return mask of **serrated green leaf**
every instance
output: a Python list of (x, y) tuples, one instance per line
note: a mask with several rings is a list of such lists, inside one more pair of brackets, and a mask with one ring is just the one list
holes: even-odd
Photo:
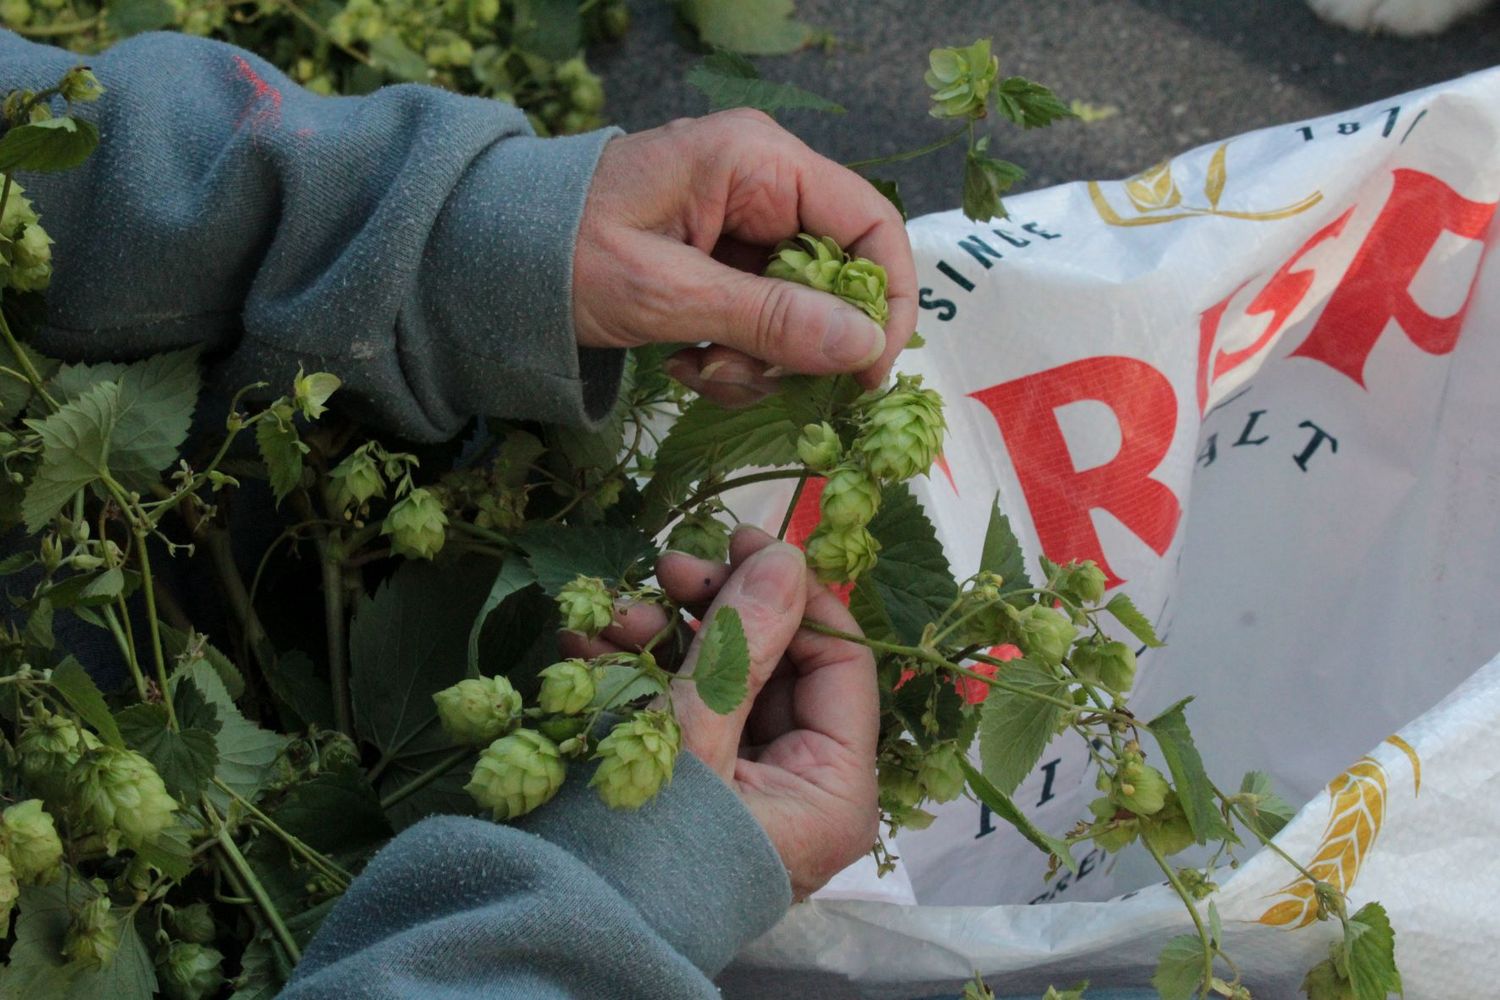
[(394, 835), (374, 791), (360, 769), (351, 767), (321, 773), (292, 787), (284, 800), (272, 813), (272, 818), (285, 830), (316, 850), (341, 857), (366, 857)]
[(993, 100), (994, 107), (1005, 117), (1024, 128), (1044, 127), (1060, 119), (1078, 117), (1071, 107), (1057, 98), (1049, 88), (1014, 75), (1002, 81), (996, 88)]
[(53, 670), (50, 683), (54, 692), (63, 698), (85, 723), (91, 727), (106, 744), (119, 748), (125, 745), (113, 716), (110, 712), (100, 691), (83, 666), (73, 656), (69, 656)]
[(126, 488), (145, 492), (158, 483), (162, 470), (175, 463), (188, 434), (200, 387), (197, 348), (157, 355), (125, 367), (119, 378), (120, 391), (117, 410), (118, 418), (111, 440), (109, 463), (112, 476)]
[(25, 494), (22, 507), (27, 529), (32, 534), (41, 534), (49, 520), (80, 490), (99, 480), (107, 473), (111, 434), (116, 423), (120, 389), (116, 383), (101, 383), (42, 420), (26, 420), (27, 426), (40, 435), (43, 445), (41, 464)]
[(165, 28), (173, 24), (176, 18), (176, 10), (167, 0), (111, 0), (104, 11), (110, 29), (122, 38), (149, 31)]
[(267, 470), (268, 477), (277, 505), (300, 483), (302, 474), (302, 457), (307, 451), (290, 419), (283, 422), (267, 417), (256, 424), (256, 441)]
[(1349, 977), (1356, 1000), (1385, 1000), (1391, 992), (1401, 993), (1402, 985), (1394, 954), (1395, 934), (1384, 908), (1377, 902), (1370, 902), (1350, 917), (1345, 927), (1345, 944)]
[(1157, 969), (1150, 982), (1158, 990), (1161, 1000), (1191, 1000), (1203, 982), (1204, 960), (1202, 940), (1195, 935), (1181, 935), (1170, 938), (1159, 955)]
[(191, 641), (218, 675), (230, 697), (237, 700), (244, 694), (245, 684), (242, 674), (232, 661), (221, 651), (210, 643), (201, 635), (191, 636), (172, 627), (163, 622), (158, 622), (165, 653), (175, 659), (181, 657)]
[(894, 636), (905, 645), (920, 642), (925, 627), (948, 608), (958, 594), (951, 571), (933, 526), (908, 486), (897, 482), (883, 487), (880, 509), (867, 528), (881, 545), (879, 559), (875, 567), (859, 579), (854, 591), (866, 591), (861, 597), (862, 606), (871, 603), (878, 605)]
[(127, 910), (116, 906), (110, 913), (120, 924), (120, 944), (112, 960), (101, 969), (86, 969), (64, 960), (62, 950), (71, 917), (67, 895), (93, 891), (75, 882), (20, 890), (15, 941), (10, 950), (9, 963), (0, 973), (0, 995), (10, 997), (32, 997), (53, 1000), (151, 1000), (158, 985), (151, 960)]
[(590, 707), (616, 709), (640, 698), (654, 696), (664, 693), (661, 684), (651, 676), (639, 675), (635, 667), (618, 664), (607, 664), (602, 669), (596, 684), (595, 695)]
[[(288, 741), (286, 737), (263, 729), (246, 719), (235, 704), (219, 675), (209, 663), (201, 660), (192, 663), (179, 677), (187, 677), (202, 694), (205, 700), (215, 708), (221, 727), (215, 738), (218, 756), (215, 776), (247, 800), (255, 800), (273, 765)], [(222, 806), (227, 803), (227, 797), (218, 787), (210, 787), (207, 794)]]
[(261, 935), (252, 940), (245, 948), (240, 961), (241, 973), (232, 981), (234, 991), (229, 1000), (274, 1000), (281, 991), (284, 981), (274, 949), (267, 935)]
[(17, 171), (52, 172), (68, 170), (83, 162), (99, 144), (99, 130), (92, 122), (67, 116), (60, 116), (37, 122), (11, 127), (0, 139), (0, 172), (9, 173)]
[[(999, 575), (1003, 581), (1003, 591), (1031, 590), (1032, 583), (1026, 570), (1024, 554), (1007, 517), (1001, 510), (998, 492), (994, 500), (979, 563), (979, 570)], [(1031, 603), (1029, 595), (1015, 599), (1021, 603)]]
[(1186, 699), (1172, 706), (1151, 722), (1148, 727), (1158, 744), (1172, 774), (1173, 784), (1187, 820), (1199, 844), (1232, 836), (1217, 808), (1214, 791), (1185, 719), (1185, 706), (1190, 699)]
[(1289, 804), (1273, 790), (1270, 777), (1263, 772), (1251, 771), (1243, 777), (1240, 787), (1240, 794), (1251, 797), (1251, 802), (1240, 804), (1239, 809), (1249, 826), (1262, 837), (1268, 840), (1275, 837), (1291, 819), (1295, 812)]
[(164, 831), (150, 844), (140, 846), (135, 849), (137, 856), (169, 877), (175, 879), (184, 879), (194, 866), (192, 846), (181, 831), (177, 829), (169, 829)]
[(113, 603), (117, 596), (129, 596), (139, 586), (140, 578), (136, 571), (112, 568), (98, 573), (79, 573), (60, 580), (45, 590), (45, 596), (56, 608), (68, 608), (77, 613), (83, 609)]
[[(868, 182), (887, 199), (899, 212), (903, 220), (907, 220), (909, 216), (901, 194), (898, 182), (881, 178), (867, 177)], [(923, 346), (919, 334), (913, 334), (912, 340), (907, 344), (907, 349), (915, 349)]]
[(304, 723), (330, 728), (334, 727), (333, 699), (329, 680), (308, 655), (298, 650), (289, 650), (278, 655), (270, 669), (266, 671), (266, 681), (277, 698)]
[[(549, 596), (554, 596), (578, 575), (602, 578), (608, 587), (624, 581), (633, 568), (654, 556), (656, 549), (645, 535), (633, 528), (604, 525), (578, 526), (544, 523), (532, 526), (514, 540), (527, 555), (527, 561), (535, 579)], [(650, 574), (648, 566), (636, 576)]]
[(1137, 610), (1130, 598), (1123, 593), (1116, 593), (1105, 606), (1105, 610), (1111, 614), (1142, 643), (1149, 647), (1156, 648), (1162, 645), (1150, 620)]
[(174, 732), (169, 726), (165, 707), (159, 704), (136, 704), (117, 713), (116, 720), (126, 745), (145, 756), (156, 768), (170, 793), (179, 799), (188, 800), (204, 789), (214, 775), (218, 761), (218, 752), (214, 733), (203, 729), (186, 727)]
[[(0, 423), (8, 422), (24, 412), (33, 399), (33, 391), (29, 381), (0, 373)], [(52, 392), (53, 379), (60, 366), (58, 361), (43, 356), (25, 344), (20, 344), (20, 349)], [(23, 368), (18, 362), (13, 351), (7, 349), (2, 356), (5, 365), (15, 370)]]
[(1010, 795), (1032, 771), (1055, 734), (1063, 712), (1062, 707), (1030, 695), (1062, 699), (1069, 698), (1068, 686), (1037, 665), (1023, 659), (1007, 662), (998, 675), (1000, 679), (1027, 692), (1021, 693), (993, 687), (981, 708), (979, 739), (982, 773), (1003, 794)]
[(485, 623), (493, 611), (512, 595), (536, 583), (536, 577), (529, 565), (519, 558), (508, 558), (500, 568), (469, 630), (466, 662), (469, 675), (475, 677), (480, 676), (479, 659), (480, 639)]
[(1063, 840), (1053, 836), (1040, 829), (1018, 808), (1010, 797), (998, 789), (964, 758), (960, 762), (969, 784), (976, 797), (998, 817), (1009, 823), (1029, 841), (1046, 853), (1056, 855), (1061, 863), (1076, 875), (1079, 869), (1068, 844)]
[(688, 72), (685, 81), (708, 97), (711, 111), (742, 107), (754, 108), (770, 113), (785, 109), (797, 109), (842, 114), (847, 110), (839, 104), (791, 84), (762, 80), (752, 64), (741, 56), (728, 52), (718, 52), (707, 57)]
[(993, 218), (1006, 218), (1006, 213), (1000, 196), (1025, 176), (1024, 170), (1014, 163), (990, 157), (985, 153), (988, 137), (984, 137), (966, 155), (962, 200), (963, 213), (972, 221), (986, 222)]
[(38, 602), (27, 619), (25, 634), (26, 640), (44, 649), (50, 650), (54, 648), (55, 642), (53, 627), (54, 614), (53, 605), (47, 598), (43, 597)]
[(709, 708), (722, 715), (734, 711), (747, 696), (750, 654), (740, 615), (736, 609), (726, 606), (717, 609), (698, 636), (697, 655), (692, 674), (698, 694)]
[(1207, 914), (1209, 919), (1210, 939), (1216, 946), (1222, 946), (1223, 942), (1222, 922), (1220, 914), (1214, 901), (1210, 900), (1207, 907)]
[(707, 45), (750, 55), (773, 55), (789, 53), (804, 47), (814, 39), (816, 33), (807, 25), (792, 18), (794, 7), (793, 0), (679, 0), (678, 8), (685, 20), (696, 29), (701, 40)]

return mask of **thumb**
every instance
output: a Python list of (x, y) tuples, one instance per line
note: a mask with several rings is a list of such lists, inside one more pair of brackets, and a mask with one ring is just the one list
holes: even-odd
[(672, 308), (650, 318), (651, 328), (637, 331), (645, 339), (684, 343), (709, 341), (736, 349), (771, 366), (802, 374), (833, 374), (862, 371), (881, 359), (887, 344), (885, 331), (859, 310), (833, 295), (788, 281), (753, 275), (727, 266), (688, 245), (664, 240), (660, 273), (672, 288), (665, 298)]
[[(736, 709), (722, 716), (703, 703), (692, 683), (678, 682), (674, 691), (677, 717), (682, 729), (684, 745), (728, 782), (732, 779), (744, 724), (756, 697), (782, 659), (783, 654), (799, 628), (807, 597), (807, 573), (802, 553), (791, 545), (774, 541), (745, 559), (724, 584), (703, 619), (705, 631), (722, 609), (733, 607), (742, 619), (750, 658), (747, 695)], [(692, 643), (680, 675), (689, 678), (697, 668), (704, 632), (700, 629), (700, 638)]]

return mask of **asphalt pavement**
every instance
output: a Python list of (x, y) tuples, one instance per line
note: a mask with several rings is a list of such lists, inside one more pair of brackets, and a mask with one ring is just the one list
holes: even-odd
[[(1411, 40), (1355, 34), (1323, 23), (1297, 0), (798, 0), (798, 16), (834, 36), (832, 45), (755, 60), (764, 78), (792, 82), (835, 99), (849, 110), (842, 117), (789, 111), (780, 120), (818, 150), (844, 162), (920, 146), (941, 134), (946, 125), (927, 116), (927, 90), (922, 80), (928, 49), (992, 37), (1003, 74), (1019, 74), (1051, 86), (1061, 97), (1119, 109), (1111, 117), (1024, 132), (1006, 123), (993, 124), (992, 152), (1021, 164), (1030, 174), (1016, 191), (1074, 180), (1126, 176), (1180, 150), (1253, 129), (1319, 117), (1500, 64), (1500, 3), (1439, 37)], [(684, 74), (701, 56), (682, 45), (666, 0), (632, 0), (633, 26), (625, 40), (594, 63), (606, 77), (610, 115), (632, 132), (708, 109), (704, 97), (684, 83)], [(881, 169), (899, 182), (912, 215), (958, 206), (962, 151), (953, 147), (933, 159)]]

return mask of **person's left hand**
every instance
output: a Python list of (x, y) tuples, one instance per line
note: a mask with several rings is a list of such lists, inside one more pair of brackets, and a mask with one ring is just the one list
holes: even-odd
[[(787, 869), (796, 898), (805, 898), (870, 849), (877, 835), (878, 815), (875, 761), (879, 723), (879, 703), (873, 656), (867, 647), (800, 628), (802, 617), (857, 635), (858, 625), (836, 597), (813, 578), (800, 551), (754, 528), (743, 527), (732, 536), (730, 566), (670, 552), (657, 563), (658, 580), (670, 598), (691, 609), (703, 609), (705, 622), (721, 607), (734, 607), (742, 618), (751, 656), (747, 697), (735, 711), (722, 716), (705, 706), (691, 683), (677, 682), (672, 693), (685, 747), (717, 773), (738, 795), (767, 833)], [(588, 657), (639, 648), (666, 625), (665, 615), (656, 606), (642, 605), (617, 611), (616, 622), (595, 640), (564, 632), (564, 654)], [(680, 673), (691, 674), (698, 650), (694, 641)]]

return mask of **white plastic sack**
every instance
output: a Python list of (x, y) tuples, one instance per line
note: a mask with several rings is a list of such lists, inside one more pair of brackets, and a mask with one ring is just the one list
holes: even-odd
[[(1214, 779), (1236, 787), (1244, 770), (1265, 769), (1301, 811), (1277, 843), (1350, 894), (1354, 907), (1376, 898), (1389, 909), (1409, 999), (1494, 996), (1500, 970), (1500, 873), (1491, 832), (1500, 827), (1500, 755), (1492, 751), (1500, 688), (1500, 256), (1484, 254), (1500, 232), (1500, 69), (1328, 118), (1263, 130), (1189, 152), (1124, 182), (1077, 183), (1008, 199), (1009, 220), (976, 226), (954, 211), (912, 221), (928, 346), (901, 359), (949, 401), (947, 458), (919, 490), (959, 577), (973, 571), (996, 492), (1030, 555), (1097, 559), (1158, 624), (1168, 644), (1142, 657), (1134, 707), (1145, 718), (1186, 694), (1198, 695), (1187, 713)], [(929, 830), (900, 836), (903, 871), (882, 882), (858, 865), (747, 950), (724, 980), (726, 996), (920, 997), (953, 990), (977, 968), (1007, 992), (1091, 978), (1099, 985), (1147, 985), (1165, 938), (1192, 930), (1186, 911), (1148, 863), (1089, 854), (1080, 877), (1045, 883), (1043, 856), (972, 802), (949, 803)], [(1247, 864), (1218, 876), (1227, 950), (1260, 997), (1290, 997), (1337, 930), (1310, 921), (1310, 902), (1284, 861), (1246, 849)], [(1059, 740), (1015, 797), (1045, 829), (1066, 831), (1096, 792), (1077, 737)], [(786, 491), (763, 494), (768, 523), (787, 503)]]

